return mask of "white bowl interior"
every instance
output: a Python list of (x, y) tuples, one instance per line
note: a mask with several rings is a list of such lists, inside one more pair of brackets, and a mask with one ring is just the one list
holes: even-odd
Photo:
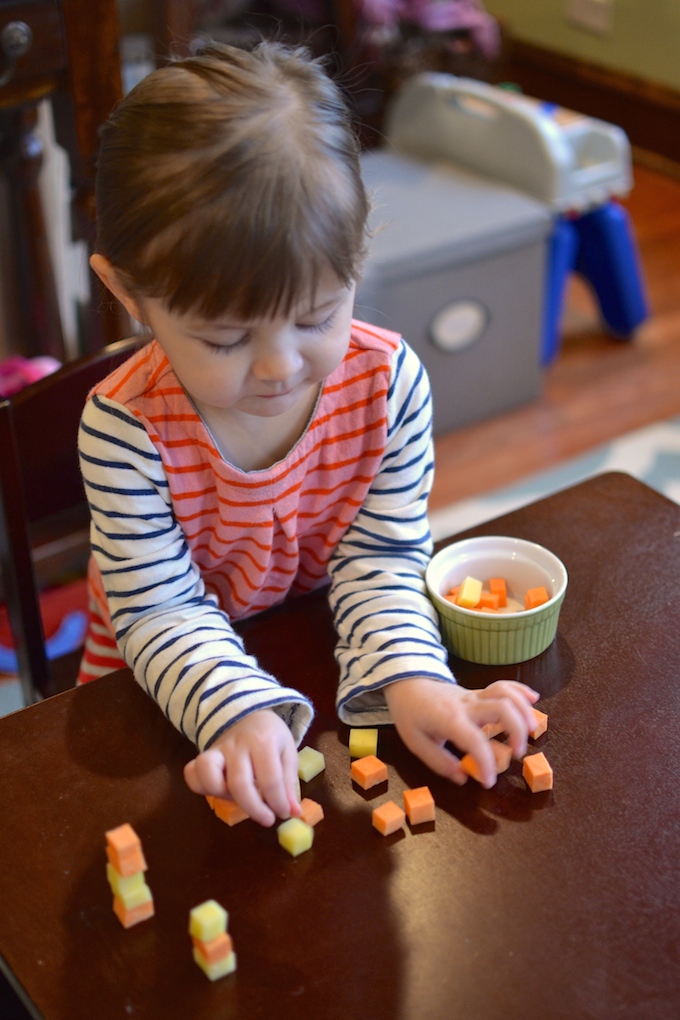
[[(459, 584), (469, 575), (485, 582), (491, 577), (502, 577), (506, 579), (510, 594), (521, 602), (527, 589), (544, 585), (551, 600), (563, 592), (567, 582), (567, 572), (560, 560), (543, 546), (522, 539), (500, 536), (485, 536), (460, 541), (445, 548), (434, 556), (427, 568), (426, 580), (431, 591), (442, 598), (455, 586)], [(473, 612), (457, 606), (463, 612)]]

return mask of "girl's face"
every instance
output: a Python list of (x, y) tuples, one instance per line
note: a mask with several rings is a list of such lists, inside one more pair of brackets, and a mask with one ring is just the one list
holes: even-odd
[(227, 313), (218, 321), (206, 321), (194, 315), (170, 312), (160, 300), (147, 298), (140, 303), (144, 319), (161, 346), (178, 378), (197, 405), (216, 411), (233, 411), (260, 417), (273, 417), (290, 411), (310, 396), (310, 392), (342, 362), (349, 345), (355, 285), (345, 288), (329, 270), (322, 277), (314, 298), (301, 301), (290, 315), (280, 315), (244, 322)]

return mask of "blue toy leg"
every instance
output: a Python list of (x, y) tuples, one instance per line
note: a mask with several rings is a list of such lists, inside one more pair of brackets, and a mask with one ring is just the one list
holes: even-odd
[(579, 247), (575, 270), (586, 278), (594, 288), (605, 323), (614, 334), (627, 339), (648, 316), (648, 307), (635, 238), (627, 211), (617, 203), (610, 201), (574, 221), (579, 239)]
[(541, 365), (548, 365), (559, 352), (560, 340), (559, 329), (565, 288), (569, 273), (574, 269), (578, 250), (578, 235), (574, 222), (559, 216), (555, 222), (553, 231), (548, 243), (547, 263), (544, 300)]

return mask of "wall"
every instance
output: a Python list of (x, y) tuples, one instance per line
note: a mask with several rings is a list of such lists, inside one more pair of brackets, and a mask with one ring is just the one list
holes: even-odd
[(655, 82), (680, 91), (680, 60), (678, 56), (680, 40), (680, 3), (676, 0), (614, 0), (613, 31), (610, 36), (602, 37), (571, 24), (566, 15), (567, 0), (484, 0), (486, 9), (505, 24), (511, 35), (522, 41), (614, 70)]

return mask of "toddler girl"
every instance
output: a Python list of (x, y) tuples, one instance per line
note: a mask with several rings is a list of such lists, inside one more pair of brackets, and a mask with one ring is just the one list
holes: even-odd
[(97, 187), (98, 240), (90, 265), (152, 339), (89, 395), (80, 432), (81, 465), (92, 516), (91, 619), (80, 682), (127, 664), (170, 719), (200, 750), (184, 774), (196, 793), (230, 796), (263, 826), (298, 813), (296, 748), (312, 719), (313, 707), (303, 693), (283, 687), (248, 654), (230, 622), (327, 583), (338, 636), (338, 716), (349, 724), (394, 723), (406, 745), (435, 771), (461, 784), (466, 779), (447, 742), (475, 755), (487, 786), (495, 781), (495, 763), (480, 726), (501, 720), (518, 755), (525, 749), (535, 691), (506, 680), (472, 693), (455, 685), (422, 578), (431, 550), (426, 507), (432, 479), (431, 408), (427, 377), (416, 356), (399, 336), (352, 320), (353, 297), (364, 254), (368, 206), (347, 111), (335, 85), (304, 52), (262, 42), (253, 52), (216, 46), (150, 74), (126, 97), (103, 128)]

